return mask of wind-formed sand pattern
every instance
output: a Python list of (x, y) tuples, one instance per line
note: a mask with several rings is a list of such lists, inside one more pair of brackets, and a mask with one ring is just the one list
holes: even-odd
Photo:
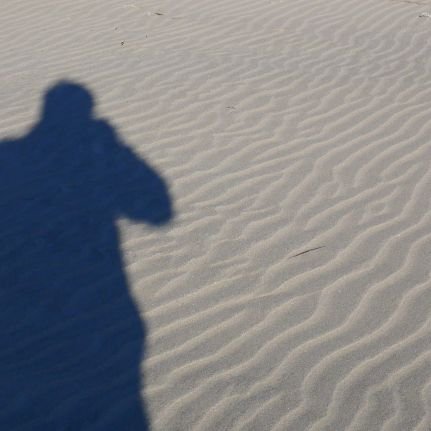
[[(299, 431), (429, 431), (431, 422), (431, 90), (428, 79), (431, 75), (431, 1), (355, 0), (219, 0), (104, 1), (5, 0), (0, 16), (1, 63), (0, 143), (0, 191), (0, 316), (0, 377), (1, 397), (0, 430), (76, 430)], [(70, 84), (94, 100), (93, 111), (73, 124), (65, 114), (54, 128), (42, 112), (51, 88)], [(54, 254), (58, 267), (49, 264), (51, 246), (65, 254)], [(113, 265), (94, 256), (105, 256), (107, 248), (114, 256)], [(50, 143), (32, 152), (31, 142), (44, 143), (47, 135)], [(111, 233), (108, 239), (95, 233), (104, 226)], [(44, 235), (55, 225), (55, 238)], [(50, 126), (35, 136), (40, 124)]]

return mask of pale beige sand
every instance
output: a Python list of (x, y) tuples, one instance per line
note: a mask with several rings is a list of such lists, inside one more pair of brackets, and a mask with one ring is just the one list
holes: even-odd
[[(161, 229), (122, 217), (118, 222), (129, 291), (146, 326), (140, 383), (142, 402), (152, 430), (235, 431), (429, 430), (431, 421), (431, 167), (431, 19), (418, 15), (431, 9), (431, 1), (349, 0), (272, 1), (250, 0), (165, 0), (159, 1), (78, 0), (3, 0), (0, 18), (1, 61), (0, 140), (23, 137), (37, 122), (45, 91), (60, 80), (70, 80), (86, 87), (95, 96), (97, 115), (107, 120), (124, 143), (154, 168), (167, 184), (176, 215)], [(78, 390), (72, 398), (58, 399), (59, 408), (51, 412), (54, 423), (77, 423), (72, 429), (96, 429), (97, 420), (119, 429), (127, 422), (114, 405), (91, 418)], [(36, 408), (28, 410), (31, 391), (19, 398), (22, 429), (48, 429)], [(17, 332), (16, 345), (30, 356), (44, 355), (45, 344), (21, 341)], [(10, 246), (9, 220), (1, 212), (0, 247)], [(13, 267), (17, 255), (0, 250), (3, 268)], [(122, 324), (113, 318), (114, 343), (128, 349), (115, 327)], [(104, 387), (95, 387), (93, 392), (103, 397)], [(25, 242), (14, 248), (17, 254), (26, 247)]]

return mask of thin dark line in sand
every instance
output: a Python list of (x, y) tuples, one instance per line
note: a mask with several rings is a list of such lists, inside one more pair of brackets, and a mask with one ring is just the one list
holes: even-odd
[(289, 259), (297, 257), (310, 252), (320, 249), (325, 248), (325, 246), (321, 246), (313, 248), (312, 248), (301, 252), (290, 257)]

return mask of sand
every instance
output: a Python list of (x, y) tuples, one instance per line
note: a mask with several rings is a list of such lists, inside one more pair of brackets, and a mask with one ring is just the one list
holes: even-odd
[(351, 0), (270, 1), (244, 0), (227, 1), (3, 0), (0, 17), (1, 62), (0, 117), (0, 344), (1, 430), (72, 430), (237, 431), (430, 430), (431, 417), (431, 266), (431, 121), (430, 55), (431, 1)]

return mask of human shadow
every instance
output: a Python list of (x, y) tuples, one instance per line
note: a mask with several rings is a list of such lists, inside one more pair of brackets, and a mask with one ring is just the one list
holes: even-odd
[(145, 329), (129, 293), (115, 221), (123, 216), (157, 226), (167, 223), (173, 216), (172, 204), (166, 184), (157, 172), (125, 146), (108, 123), (93, 116), (93, 98), (86, 88), (72, 82), (60, 82), (48, 90), (45, 96), (40, 120), (25, 137), (0, 141), (0, 429), (25, 431), (90, 430), (149, 430), (149, 422), (140, 395), (141, 382), (140, 365), (143, 356)]

